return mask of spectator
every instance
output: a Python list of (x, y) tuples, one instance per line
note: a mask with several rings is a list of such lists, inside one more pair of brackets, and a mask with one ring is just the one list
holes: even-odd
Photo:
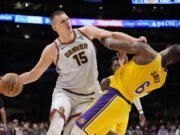
[(29, 135), (29, 131), (26, 129), (23, 130), (23, 135)]
[(162, 124), (158, 132), (158, 135), (169, 135), (168, 130), (164, 128), (166, 127), (163, 125)]
[(46, 135), (47, 132), (44, 127), (44, 123), (42, 121), (39, 125), (39, 135)]
[(46, 123), (45, 121), (44, 126), (45, 130), (48, 131), (49, 126), (47, 121)]
[(150, 135), (157, 135), (157, 129), (156, 125), (153, 125), (151, 126)]
[(23, 135), (28, 133), (28, 135), (29, 135), (29, 133), (33, 130), (29, 127), (29, 123), (27, 122), (26, 122), (23, 127)]
[(10, 131), (10, 135), (17, 135), (16, 132), (16, 128), (15, 130), (16, 126), (16, 123), (12, 122), (11, 128)]
[(23, 135), (22, 127), (21, 129), (19, 126), (19, 122), (16, 118), (15, 120), (14, 118), (13, 123), (15, 123), (15, 125), (16, 135)]
[(38, 125), (35, 123), (33, 124), (32, 135), (40, 135), (37, 133), (39, 133), (38, 129)]
[(133, 135), (134, 131), (135, 132), (132, 125), (130, 125), (127, 131), (127, 134), (129, 135)]
[(180, 123), (178, 127), (176, 130), (175, 135), (180, 135)]
[(143, 131), (143, 135), (149, 135), (149, 130), (147, 126), (145, 126)]
[(134, 135), (143, 135), (142, 130), (141, 130), (139, 125), (137, 125), (135, 131)]

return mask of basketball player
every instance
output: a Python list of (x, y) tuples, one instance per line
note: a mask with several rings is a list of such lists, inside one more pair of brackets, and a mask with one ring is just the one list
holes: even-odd
[(95, 103), (91, 105), (89, 109), (77, 120), (76, 125), (73, 129), (72, 135), (73, 135), (73, 132), (79, 132), (79, 135), (83, 134), (94, 135), (94, 134), (99, 135), (104, 135), (109, 129), (110, 125), (126, 120), (128, 117), (131, 109), (131, 105), (135, 99), (161, 87), (165, 82), (167, 74), (167, 66), (176, 62), (180, 60), (180, 45), (174, 45), (164, 50), (159, 53), (153, 50), (148, 44), (136, 42), (137, 43), (123, 42), (109, 38), (106, 38), (101, 41), (105, 46), (113, 50), (120, 51), (118, 50), (124, 51), (128, 54), (135, 54), (134, 58), (122, 67), (118, 69), (115, 73), (110, 85), (105, 93), (101, 97), (97, 99)]
[[(121, 52), (117, 52), (116, 55), (118, 56), (113, 57), (112, 62), (111, 68), (113, 72), (113, 74), (114, 74), (116, 70), (120, 68), (125, 64), (128, 62), (128, 58), (126, 54), (127, 53)], [(120, 134), (125, 134), (126, 128), (127, 128), (128, 120), (127, 120), (123, 122), (121, 122), (115, 126), (110, 130), (111, 134), (113, 134), (113, 132)], [(133, 103), (135, 104), (135, 106), (137, 109), (139, 113), (140, 123), (141, 126), (144, 126), (145, 122), (145, 118), (142, 107), (141, 103), (139, 98), (138, 98), (136, 99), (135, 99)], [(106, 90), (109, 86), (114, 75), (112, 75), (106, 78), (102, 79), (101, 84), (100, 82), (101, 88), (102, 90)]]
[[(71, 131), (74, 120), (71, 118), (79, 116), (90, 103), (95, 99), (98, 94), (100, 90), (100, 86), (97, 80), (98, 73), (97, 68), (96, 55), (94, 46), (91, 40), (96, 38), (97, 39), (101, 39), (107, 37), (109, 37), (123, 41), (130, 41), (134, 42), (137, 41), (146, 42), (146, 39), (144, 37), (136, 38), (130, 36), (126, 34), (119, 32), (112, 32), (101, 29), (96, 27), (90, 26), (86, 26), (73, 30), (68, 16), (62, 11), (56, 11), (51, 15), (51, 19), (52, 29), (60, 36), (56, 39), (43, 50), (43, 51), (40, 59), (36, 66), (30, 71), (22, 74), (20, 76), (24, 84), (30, 83), (36, 81), (53, 62), (56, 65), (59, 76), (56, 83), (52, 97), (52, 101), (50, 117), (50, 125), (48, 130), (47, 135), (60, 135), (60, 134), (65, 126), (64, 134), (68, 135)], [(68, 121), (70, 124), (66, 125)]]

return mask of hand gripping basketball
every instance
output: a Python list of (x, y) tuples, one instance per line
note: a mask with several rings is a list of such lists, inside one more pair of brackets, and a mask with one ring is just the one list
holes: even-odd
[(4, 75), (0, 80), (0, 92), (6, 96), (10, 97), (14, 97), (20, 94), (23, 88), (23, 84), (21, 79), (17, 74), (13, 73), (8, 73)]

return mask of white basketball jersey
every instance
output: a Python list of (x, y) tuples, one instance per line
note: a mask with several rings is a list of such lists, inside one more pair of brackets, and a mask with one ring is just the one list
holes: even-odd
[(56, 84), (54, 94), (59, 91), (62, 91), (63, 88), (68, 89), (74, 92), (81, 93), (85, 93), (83, 94), (94, 92), (97, 88), (98, 87), (99, 89), (99, 83), (97, 80), (98, 75), (97, 66), (96, 55), (95, 48), (92, 42), (84, 35), (77, 29), (74, 29), (75, 39), (72, 43), (66, 44), (62, 44), (59, 39), (54, 40), (56, 42), (59, 49), (59, 57), (57, 65), (57, 71), (59, 74)]

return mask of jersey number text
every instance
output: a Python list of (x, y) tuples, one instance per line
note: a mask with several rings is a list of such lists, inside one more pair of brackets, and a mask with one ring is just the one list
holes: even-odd
[(84, 50), (83, 52), (81, 52), (77, 54), (76, 53), (73, 57), (73, 59), (75, 59), (78, 65), (81, 66), (83, 64), (87, 63), (88, 61), (87, 55), (86, 57)]

